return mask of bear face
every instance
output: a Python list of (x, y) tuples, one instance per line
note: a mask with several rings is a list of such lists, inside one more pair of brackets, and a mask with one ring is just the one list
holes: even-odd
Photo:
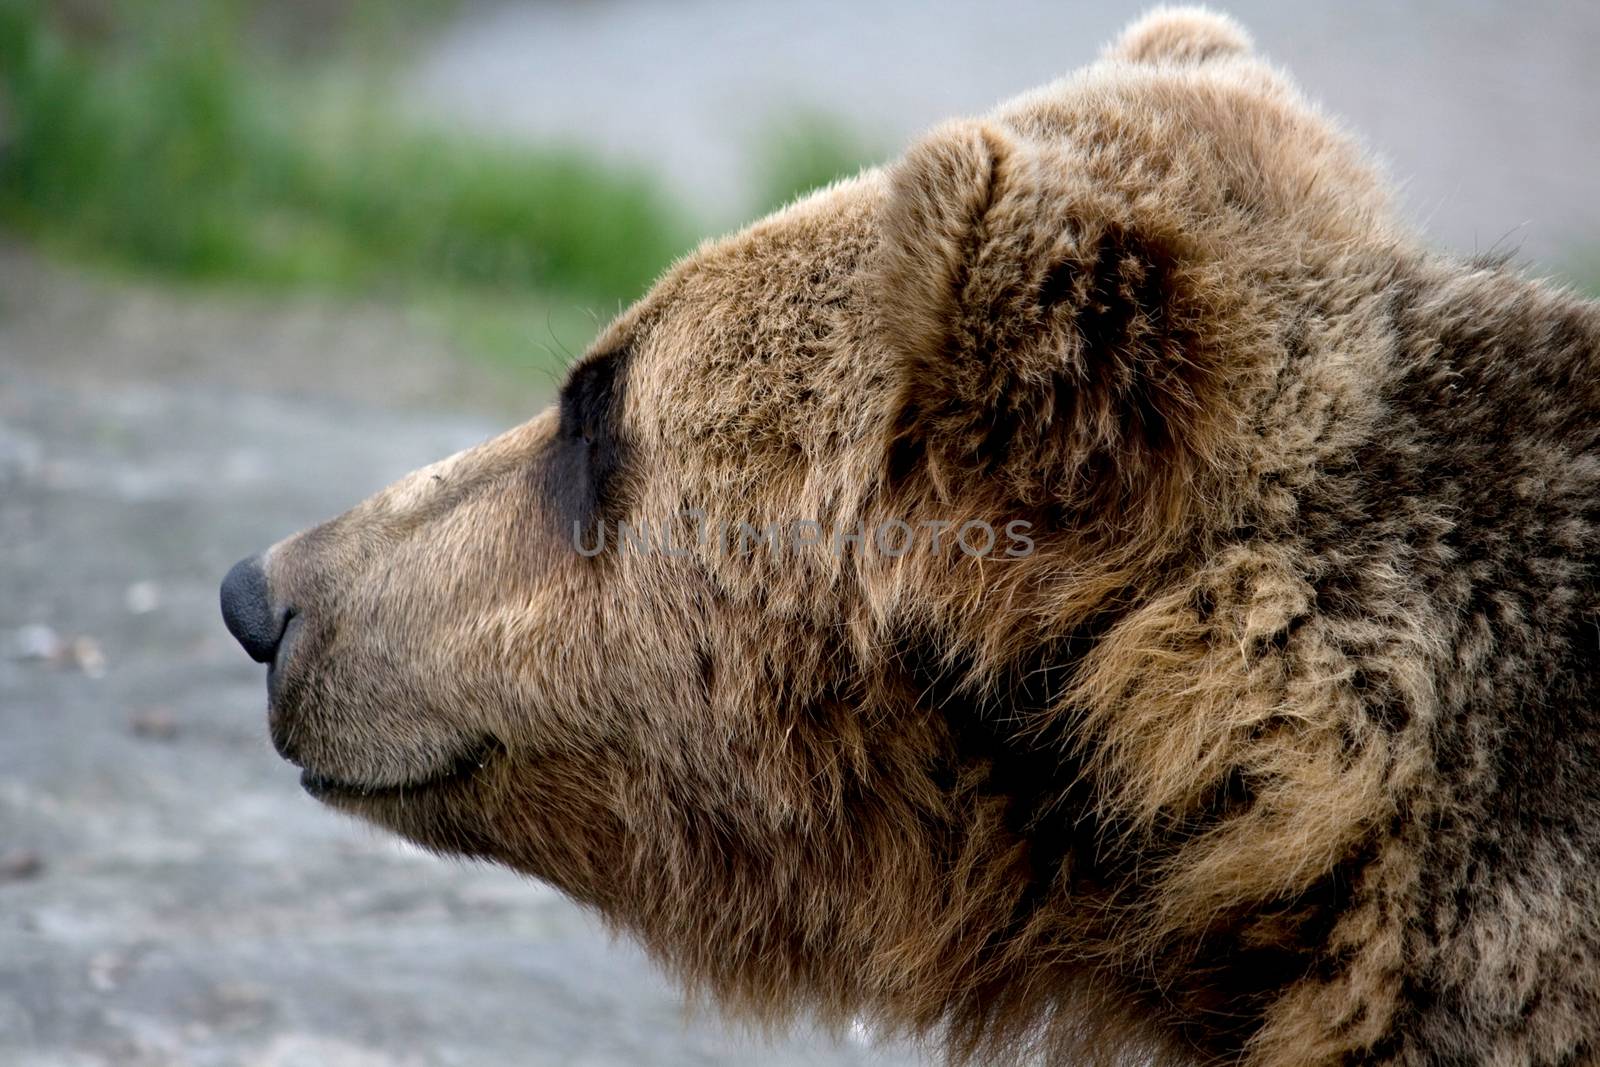
[[(1264, 1063), (1409, 1056), (1422, 1040), (1563, 1054), (1600, 1038), (1575, 1005), (1600, 990), (1586, 956), (1559, 995), (1516, 1005), (1505, 1043), (1465, 960), (1506, 923), (1466, 918), (1419, 949), (1412, 932), (1442, 892), (1465, 901), (1460, 848), (1438, 860), (1439, 811), (1500, 803), (1494, 787), (1445, 787), (1441, 750), (1459, 764), (1495, 759), (1483, 730), (1442, 742), (1511, 640), (1469, 611), (1459, 490), (1418, 473), (1451, 455), (1460, 479), (1508, 457), (1502, 423), (1526, 402), (1491, 359), (1546, 339), (1524, 368), (1550, 413), (1516, 483), (1527, 508), (1566, 515), (1591, 497), (1594, 462), (1550, 468), (1550, 440), (1579, 445), (1590, 399), (1558, 387), (1596, 347), (1593, 309), (1508, 275), (1431, 259), (1391, 217), (1386, 189), (1359, 149), (1259, 59), (1233, 22), (1201, 11), (1162, 11), (1133, 26), (1094, 67), (926, 137), (893, 164), (830, 187), (683, 260), (576, 363), (554, 408), (496, 439), (412, 474), (344, 515), (241, 563), (223, 587), (228, 624), (269, 671), (270, 733), (315, 797), (439, 851), (494, 859), (549, 881), (636, 935), (684, 980), (765, 1018), (800, 1010), (934, 1037), (958, 1055), (1249, 1057)], [(1587, 519), (1539, 526), (1574, 561), (1591, 552)], [(1577, 618), (1588, 602), (1567, 572), (1549, 578)], [(1484, 512), (1483, 529), (1525, 529), (1523, 517)], [(1576, 677), (1570, 659), (1551, 651), (1549, 677)], [(1485, 708), (1527, 698), (1509, 681)], [(1534, 534), (1493, 550), (1526, 558)]]

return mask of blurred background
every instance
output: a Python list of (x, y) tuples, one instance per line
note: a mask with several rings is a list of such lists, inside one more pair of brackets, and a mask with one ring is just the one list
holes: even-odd
[[(582, 0), (497, 4), (450, 0), (28, 1), (0, 0), (0, 1065), (346, 1065), (901, 1064), (916, 1057), (858, 1034), (795, 1034), (770, 1044), (686, 1006), (637, 953), (549, 890), (506, 873), (426, 857), (315, 806), (267, 744), (262, 677), (221, 630), (215, 585), (232, 560), (346, 507), (398, 475), (538, 411), (573, 354), (676, 255), (817, 185), (893, 155), (918, 131), (1079, 67), (1145, 4), (1077, 0), (958, 3), (941, 0)], [(1401, 185), (1406, 212), (1441, 249), (1510, 252), (1530, 269), (1592, 292), (1600, 285), (1600, 5), (1468, 2), (1246, 3), (1229, 4), (1266, 53), (1365, 138)]]

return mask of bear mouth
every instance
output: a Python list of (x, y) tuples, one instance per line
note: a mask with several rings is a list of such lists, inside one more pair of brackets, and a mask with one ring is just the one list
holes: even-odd
[(302, 771), (300, 782), (302, 788), (314, 798), (326, 803), (351, 802), (380, 802), (387, 799), (396, 800), (414, 799), (422, 795), (466, 783), (485, 771), (503, 750), (499, 744), (490, 740), (485, 740), (470, 748), (436, 773), (403, 783), (375, 785), (347, 780), (307, 768)]

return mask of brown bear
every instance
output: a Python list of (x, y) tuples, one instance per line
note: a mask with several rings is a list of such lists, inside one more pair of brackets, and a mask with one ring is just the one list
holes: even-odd
[(269, 669), (270, 733), (314, 797), (442, 852), (490, 858), (550, 882), (636, 936), (684, 982), (758, 1018), (859, 1019), (984, 1062), (1597, 1063), (1600, 1037), (1600, 307), (1492, 261), (1464, 262), (1429, 251), (1402, 225), (1364, 152), (1263, 60), (1226, 17), (1181, 9), (1139, 21), (1091, 67), (974, 119), (937, 128), (896, 162), (826, 189), (685, 258), (578, 360), (553, 409), (235, 567), (222, 592), (229, 627)]

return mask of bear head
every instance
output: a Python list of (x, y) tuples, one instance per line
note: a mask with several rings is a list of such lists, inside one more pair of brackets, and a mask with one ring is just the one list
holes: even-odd
[(1297, 931), (1318, 921), (1315, 893), (1377, 810), (1370, 767), (1350, 760), (1340, 718), (1262, 739), (1279, 700), (1260, 685), (1251, 649), (1279, 634), (1302, 592), (1268, 552), (1218, 559), (1218, 545), (1290, 506), (1261, 486), (1295, 454), (1295, 440), (1258, 431), (1295, 340), (1294, 298), (1353, 263), (1401, 248), (1382, 183), (1357, 148), (1258, 57), (1237, 25), (1204, 11), (1162, 11), (1133, 26), (1095, 65), (974, 118), (935, 128), (895, 162), (833, 185), (683, 259), (576, 362), (554, 407), (496, 439), (413, 473), (340, 517), (287, 539), (236, 569), (223, 591), (230, 626), (269, 669), (271, 737), (316, 798), (442, 852), (488, 858), (545, 879), (639, 938), (684, 980), (763, 1018), (798, 1010), (940, 1036), (957, 1051), (1120, 1038), (1150, 1051), (1172, 1040), (1227, 1054), (1255, 1021), (1235, 1019), (1298, 966)]

